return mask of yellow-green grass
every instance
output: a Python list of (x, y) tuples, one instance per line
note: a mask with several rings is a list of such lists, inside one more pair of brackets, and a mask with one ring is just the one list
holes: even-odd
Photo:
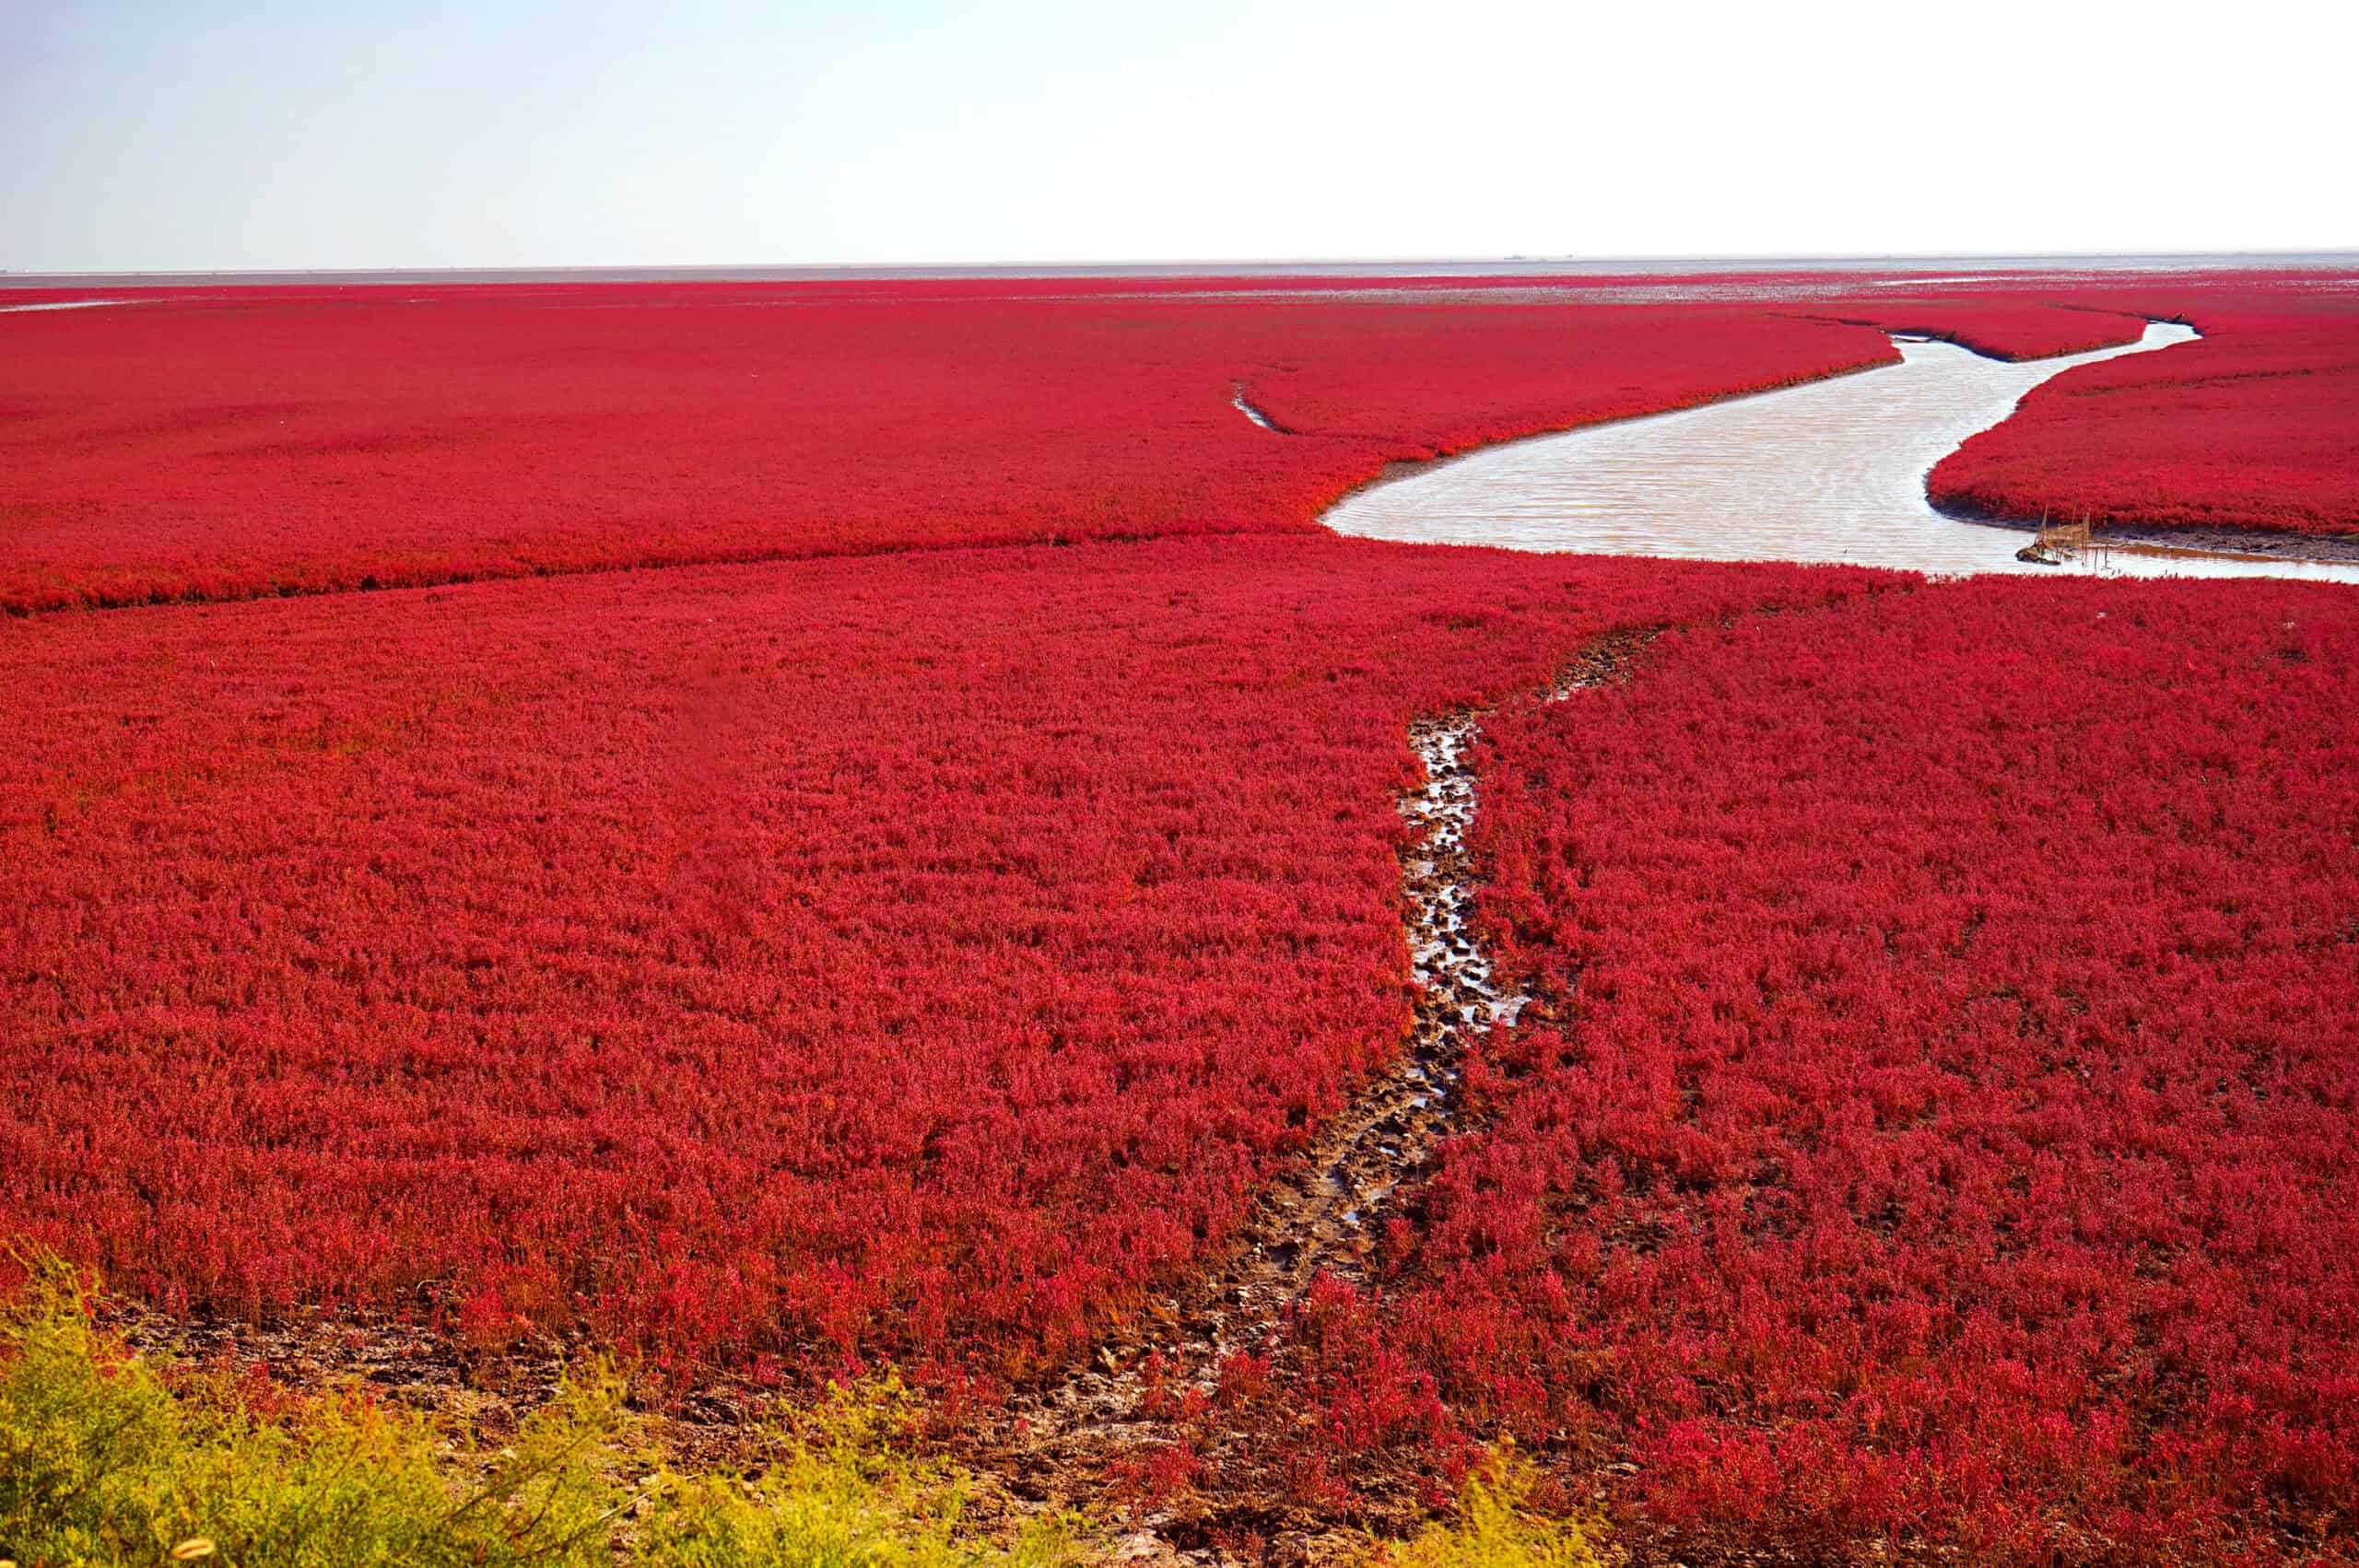
[(1538, 1478), (1530, 1463), (1505, 1447), (1494, 1454), (1489, 1473), (1468, 1481), (1455, 1520), (1434, 1523), (1407, 1543), (1379, 1550), (1374, 1568), (1604, 1568), (1617, 1559), (1591, 1542), (1603, 1539), (1602, 1526), (1544, 1516), (1529, 1506)]
[(1069, 1519), (1047, 1520), (994, 1540), (964, 1527), (965, 1486), (953, 1471), (910, 1457), (896, 1441), (903, 1404), (889, 1385), (839, 1399), (817, 1419), (763, 1435), (759, 1463), (742, 1472), (680, 1475), (657, 1460), (613, 1373), (596, 1369), (574, 1380), (505, 1445), (492, 1450), (462, 1430), (352, 1390), (258, 1402), (236, 1379), (158, 1367), (93, 1325), (88, 1293), (72, 1270), (42, 1262), (0, 1311), (0, 1559), (29, 1568), (109, 1568), (193, 1561), (241, 1568), (504, 1568), (519, 1564), (794, 1565), (805, 1568), (1057, 1568), (1086, 1555), (1088, 1540)]

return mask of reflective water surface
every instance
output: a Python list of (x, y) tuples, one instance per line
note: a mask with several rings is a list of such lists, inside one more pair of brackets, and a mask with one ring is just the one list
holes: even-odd
[(2359, 582), (2359, 565), (2101, 550), (2061, 568), (2017, 561), (2028, 533), (1942, 517), (1925, 499), (1925, 474), (1966, 438), (2004, 419), (2029, 389), (2062, 370), (2126, 354), (2162, 351), (2198, 335), (2187, 326), (2153, 322), (2138, 344), (2017, 365), (1994, 360), (1946, 343), (1895, 339), (1904, 362), (1782, 391), (1492, 447), (1360, 491), (1340, 502), (1323, 520), (1339, 532), (1391, 540), (1496, 545), (1526, 550), (1878, 566), (1946, 575), (2077, 571), (2141, 576), (2286, 576)]

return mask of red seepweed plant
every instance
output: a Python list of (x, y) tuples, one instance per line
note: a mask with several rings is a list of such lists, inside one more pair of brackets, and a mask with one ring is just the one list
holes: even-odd
[(0, 1071), (0, 1211), (21, 1231), (167, 1306), (272, 1318), (308, 1303), (436, 1315), (489, 1346), (528, 1327), (582, 1326), (683, 1374), (769, 1352), (825, 1369), (876, 1355), (1007, 1376), (1062, 1356), (1223, 1239), (1256, 1185), (1400, 1048), (1408, 1006), (1393, 856), (1408, 718), (1536, 683), (1587, 641), (1619, 627), (1854, 590), (1860, 574), (1574, 561), (1301, 537), (978, 552), (627, 574), (0, 624), (0, 666), (18, 699), (0, 720), (6, 1037)]
[(1391, 462), (1880, 363), (1883, 328), (1940, 331), (1999, 354), (2117, 342), (2142, 315), (2189, 314), (2204, 342), (2062, 376), (1935, 473), (1936, 498), (2013, 514), (2334, 531), (2352, 517), (2347, 296), (2252, 277), (2093, 280), (1864, 303), (1860, 285), (1805, 278), (1696, 281), (1702, 304), (1582, 287), (1081, 282), (241, 291), (0, 322), (0, 1229), (69, 1252), (167, 1311), (273, 1320), (310, 1309), (418, 1316), (489, 1352), (534, 1329), (582, 1329), (681, 1379), (899, 1360), (942, 1387), (985, 1388), (1062, 1367), (1220, 1250), (1262, 1185), (1398, 1051), (1407, 1008), (1395, 854), (1411, 719), (1530, 689), (1606, 634), (1674, 625), (1630, 685), (1493, 720), (1480, 766), (1484, 933), (1535, 1003), (1473, 1062), (1463, 1137), (1381, 1229), (1377, 1293), (1315, 1288), (1286, 1342), (1177, 1404), (1216, 1442), (1160, 1461), (1176, 1487), (1273, 1451), (1297, 1502), (1341, 1514), (1391, 1481), (1445, 1497), (1479, 1444), (1508, 1431), (1646, 1543), (1826, 1554), (1877, 1540), (2014, 1559), (2350, 1555), (2359, 1293), (2353, 1277), (2353, 614), (2333, 590), (2004, 583), (1929, 589), (1860, 573), (1536, 557), (1332, 540), (1318, 510)]
[(2344, 536), (2359, 533), (2359, 308), (2348, 292), (2309, 291), (2165, 293), (2141, 301), (2154, 314), (2182, 316), (2205, 334), (2201, 341), (2076, 369), (2030, 392), (2014, 417), (1970, 439), (1934, 469), (1928, 486), (1936, 503), (1960, 511), (2026, 519), (2046, 515), (2088, 519), (2099, 525), (2242, 530)]
[[(0, 317), (0, 466), (7, 474), (0, 607), (14, 611), (258, 596), (684, 563), (818, 556), (921, 548), (1313, 529), (1326, 504), (1386, 466), (1564, 425), (1637, 414), (1876, 364), (1892, 352), (1875, 333), (1738, 307), (1599, 306), (1514, 293), (1502, 302), (1393, 290), (1379, 300), (1285, 291), (1056, 290), (1040, 286), (593, 286), (181, 293), (105, 310)], [(1240, 384), (1292, 434), (1257, 428), (1229, 401)]]
[(1449, 1451), (1408, 1417), (1437, 1398), (1460, 1433), (1508, 1429), (1612, 1492), (1625, 1531), (1675, 1555), (1732, 1545), (1848, 1557), (1872, 1543), (1963, 1550), (1975, 1561), (2300, 1559), (2348, 1550), (2359, 1469), (2359, 1102), (2358, 751), (2351, 733), (2359, 611), (2342, 590), (2261, 584), (2131, 586), (1978, 581), (1661, 638), (1633, 684), (1493, 722), (1474, 843), (1492, 869), (1478, 921), (1535, 1006), (1471, 1069), (1468, 1121), (1391, 1254), (1393, 1296), (1378, 1310), (1342, 1298), (1305, 1319), (1293, 1356), (1329, 1417), (1318, 1461), (1379, 1478)]

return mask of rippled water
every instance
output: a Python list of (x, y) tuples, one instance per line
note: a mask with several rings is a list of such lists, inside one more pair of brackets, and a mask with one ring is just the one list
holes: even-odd
[(2062, 568), (2017, 561), (2026, 532), (1943, 518), (1925, 499), (1925, 474), (1965, 439), (2004, 419), (2029, 389), (2062, 370), (2126, 354), (2165, 350), (2198, 335), (2187, 326), (2154, 322), (2136, 345), (2012, 365), (1944, 343), (1896, 339), (1902, 364), (1722, 403), (1492, 447), (1361, 491), (1339, 503), (1323, 520), (1339, 532), (1392, 540), (1496, 545), (1535, 551), (1868, 565), (1944, 574), (2081, 571), (2144, 576), (2284, 576), (2359, 581), (2359, 565), (2102, 551)]

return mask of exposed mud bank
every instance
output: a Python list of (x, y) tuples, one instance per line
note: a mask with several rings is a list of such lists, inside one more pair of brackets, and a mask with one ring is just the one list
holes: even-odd
[[(2359, 563), (2359, 535), (2306, 534), (2275, 530), (2208, 526), (2186, 526), (2107, 522), (2095, 526), (2103, 547), (2198, 561), (2209, 558), (2260, 563)], [(2044, 524), (2040, 520), (2025, 519), (1939, 499), (1930, 502), (1938, 514), (1962, 523), (2035, 534)]]

